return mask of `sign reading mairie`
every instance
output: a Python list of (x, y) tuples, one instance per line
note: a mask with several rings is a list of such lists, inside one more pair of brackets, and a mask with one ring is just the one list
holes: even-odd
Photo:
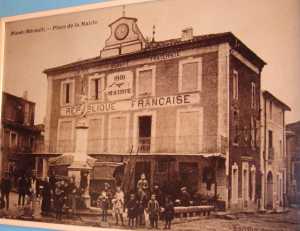
[(130, 71), (123, 71), (125, 72), (120, 72), (109, 74), (107, 77), (107, 86), (105, 91), (106, 93), (107, 99), (110, 101), (128, 99), (132, 97), (133, 93), (133, 73)]
[[(87, 114), (100, 113), (114, 112), (123, 111), (132, 111), (142, 109), (148, 109), (169, 107), (176, 106), (181, 106), (197, 104), (200, 102), (200, 97), (198, 93), (192, 93), (188, 94), (184, 94), (168, 96), (141, 98), (120, 101), (100, 103), (88, 103), (87, 110)], [(61, 107), (61, 116), (77, 116), (81, 113), (83, 105), (77, 105), (73, 106)]]

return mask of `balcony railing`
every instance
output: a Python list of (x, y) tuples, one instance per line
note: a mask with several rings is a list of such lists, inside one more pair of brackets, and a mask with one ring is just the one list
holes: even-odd
[(139, 152), (144, 153), (149, 153), (151, 148), (151, 137), (141, 137), (138, 139), (139, 151)]

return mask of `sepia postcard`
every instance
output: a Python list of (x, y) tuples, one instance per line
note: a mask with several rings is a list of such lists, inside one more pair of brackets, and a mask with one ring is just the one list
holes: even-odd
[(300, 64), (300, 2), (296, 0), (260, 1), (218, 0), (117, 0), (100, 3), (2, 18), (0, 30), (1, 40), (1, 85), (0, 224), (45, 228), (57, 230), (183, 230), (266, 231), (279, 231), (300, 230)]

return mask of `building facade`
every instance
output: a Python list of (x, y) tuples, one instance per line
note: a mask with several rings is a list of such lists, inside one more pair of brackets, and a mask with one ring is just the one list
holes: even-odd
[[(25, 93), (24, 97), (20, 97), (4, 92), (2, 95), (2, 105), (1, 128), (1, 174), (8, 172), (16, 180), (17, 177), (25, 174), (30, 175), (34, 174), (41, 178), (43, 174), (43, 158), (39, 158), (39, 156), (33, 154), (40, 151), (43, 140), (42, 133), (43, 129), (39, 126), (35, 126), (34, 123), (35, 103), (28, 100)], [(47, 174), (45, 171), (44, 173), (45, 177)]]
[(286, 136), (287, 142), (287, 150), (288, 162), (287, 160), (288, 168), (287, 176), (288, 190), (288, 197), (290, 204), (295, 203), (299, 204), (300, 202), (300, 121), (296, 121), (298, 122), (288, 124), (286, 128), (287, 132)]
[(98, 57), (44, 70), (48, 81), (48, 102), (45, 141), (49, 152), (70, 153), (74, 152), (77, 139), (75, 129), (78, 118), (85, 117), (88, 121), (88, 154), (101, 162), (126, 163), (131, 157), (135, 157), (133, 179), (130, 183), (133, 189), (141, 173), (145, 173), (151, 185), (159, 184), (168, 194), (178, 190), (185, 185), (191, 193), (196, 194), (217, 196), (230, 208), (242, 208), (255, 206), (260, 195), (260, 147), (259, 143), (260, 133), (258, 126), (260, 122), (260, 84), (261, 72), (265, 62), (231, 33), (224, 33), (198, 36), (194, 36), (192, 28), (183, 29), (181, 38), (162, 41), (146, 40), (139, 29), (135, 18), (121, 17), (109, 25), (111, 33)]
[(288, 106), (273, 95), (267, 91), (262, 91), (261, 110), (262, 125), (261, 138), (261, 154), (262, 190), (262, 208), (267, 209), (278, 209), (286, 206), (287, 200), (287, 175), (288, 171), (286, 145), (285, 112), (291, 110), (289, 106)]

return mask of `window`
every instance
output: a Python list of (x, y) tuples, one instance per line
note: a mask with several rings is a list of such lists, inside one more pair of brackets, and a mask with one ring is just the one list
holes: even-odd
[(233, 115), (233, 145), (237, 146), (239, 142), (239, 124), (238, 111), (234, 110)]
[(233, 93), (233, 99), (236, 100), (238, 99), (238, 73), (235, 69), (233, 72), (233, 86), (232, 91), (233, 89), (232, 95)]
[(90, 118), (89, 122), (88, 135), (88, 153), (98, 153), (102, 151), (103, 151), (103, 134), (104, 128), (103, 130), (104, 124), (104, 118), (102, 117), (98, 117), (100, 118)]
[(109, 141), (108, 139), (109, 147), (109, 151), (115, 153), (129, 152), (128, 151), (128, 130), (129, 124), (128, 126), (129, 121), (129, 117), (126, 115), (121, 115), (115, 115), (110, 117), (109, 122)]
[(268, 158), (269, 160), (273, 160), (274, 159), (274, 155), (273, 140), (273, 133), (270, 129), (268, 132), (268, 155), (269, 153)]
[(24, 108), (24, 124), (26, 125), (30, 125), (31, 120), (30, 116), (31, 116), (30, 110), (30, 106), (29, 103), (25, 103)]
[(252, 115), (251, 118), (251, 147), (254, 148), (256, 147), (256, 121), (254, 117)]
[(66, 80), (61, 83), (61, 105), (69, 105), (74, 103), (74, 80)]
[(98, 76), (93, 76), (89, 78), (89, 98), (92, 100), (103, 100), (104, 94), (104, 80), (103, 76), (99, 76), (97, 75)]
[(9, 144), (10, 148), (16, 148), (18, 144), (18, 136), (16, 132), (11, 131), (10, 134), (10, 142)]
[(136, 95), (139, 96), (154, 96), (155, 94), (155, 85), (156, 67), (154, 66), (145, 66), (145, 67), (137, 69), (136, 88)]
[(269, 103), (269, 117), (271, 121), (272, 119), (273, 107), (272, 102), (271, 100)]
[(57, 147), (57, 151), (62, 152), (72, 152), (73, 150), (73, 124), (72, 120), (60, 120), (58, 126), (58, 138)]
[(238, 202), (238, 181), (239, 183), (238, 177), (239, 179), (238, 174), (238, 166), (235, 162), (232, 166), (231, 187), (231, 203), (234, 204)]
[(255, 109), (256, 107), (256, 85), (253, 81), (251, 84), (251, 107)]
[(201, 58), (197, 58), (193, 59), (194, 58), (188, 58), (190, 59), (180, 61), (179, 64), (179, 85), (178, 83), (179, 88), (179, 92), (182, 92), (197, 91), (201, 90), (202, 78), (202, 60)]
[(177, 111), (176, 140), (176, 151), (178, 152), (189, 153), (197, 153), (201, 151), (202, 145), (202, 110), (198, 110), (197, 109), (193, 110), (179, 110)]

